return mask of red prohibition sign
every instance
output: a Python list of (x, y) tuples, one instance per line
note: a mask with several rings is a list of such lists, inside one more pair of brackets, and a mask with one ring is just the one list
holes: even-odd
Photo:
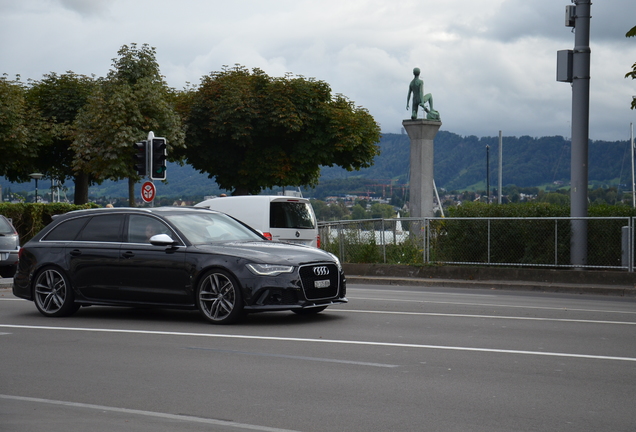
[(141, 190), (141, 196), (143, 200), (143, 201), (148, 203), (153, 201), (155, 197), (156, 193), (156, 189), (154, 184), (152, 182), (148, 181), (144, 183), (143, 184)]

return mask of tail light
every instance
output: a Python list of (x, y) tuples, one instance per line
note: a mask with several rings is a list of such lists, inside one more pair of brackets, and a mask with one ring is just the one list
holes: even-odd
[(264, 232), (263, 235), (267, 240), (271, 240), (273, 239), (272, 234), (268, 232)]
[(321, 246), (321, 242), (320, 235), (317, 235), (316, 239), (317, 243), (317, 246), (315, 247), (320, 248)]

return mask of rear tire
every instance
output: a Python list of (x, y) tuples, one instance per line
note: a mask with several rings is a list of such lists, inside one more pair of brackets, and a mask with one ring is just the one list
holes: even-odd
[(204, 275), (201, 280), (198, 287), (196, 300), (198, 308), (205, 318), (210, 322), (216, 324), (230, 324), (239, 320), (243, 315), (243, 303), (240, 288), (234, 277), (225, 271), (219, 270), (212, 270)]
[(74, 295), (69, 280), (62, 271), (52, 267), (41, 269), (35, 279), (34, 290), (34, 301), (39, 312), (43, 315), (49, 317), (60, 317), (69, 316), (76, 312), (80, 307), (74, 303)]

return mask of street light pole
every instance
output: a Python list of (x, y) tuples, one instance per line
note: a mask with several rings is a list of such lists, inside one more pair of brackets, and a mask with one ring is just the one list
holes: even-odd
[(633, 127), (633, 123), (630, 123), (630, 148), (632, 176), (632, 198), (633, 208), (636, 208), (636, 189), (634, 161), (634, 142)]
[(35, 202), (36, 204), (39, 200), (38, 199), (38, 180), (42, 178), (44, 175), (40, 173), (33, 173), (29, 175), (31, 178), (35, 179)]
[(488, 205), (489, 201), (490, 190), (489, 173), (489, 145), (486, 145), (487, 160), (486, 161), (486, 172), (487, 170), (486, 177), (486, 202)]
[(502, 171), (503, 147), (502, 136), (502, 132), (500, 129), (499, 134), (499, 150), (498, 148), (499, 153), (498, 164), (499, 164), (498, 177), (498, 204), (502, 204)]

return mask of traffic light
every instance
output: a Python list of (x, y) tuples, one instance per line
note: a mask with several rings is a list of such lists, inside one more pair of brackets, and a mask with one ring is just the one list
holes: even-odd
[(167, 147), (165, 138), (153, 138), (152, 140), (151, 151), (150, 155), (151, 165), (150, 178), (153, 180), (166, 180), (166, 154), (167, 156), (166, 147)]
[(137, 173), (141, 177), (145, 177), (147, 174), (147, 141), (141, 141), (133, 144), (134, 151), (133, 156), (133, 166)]

